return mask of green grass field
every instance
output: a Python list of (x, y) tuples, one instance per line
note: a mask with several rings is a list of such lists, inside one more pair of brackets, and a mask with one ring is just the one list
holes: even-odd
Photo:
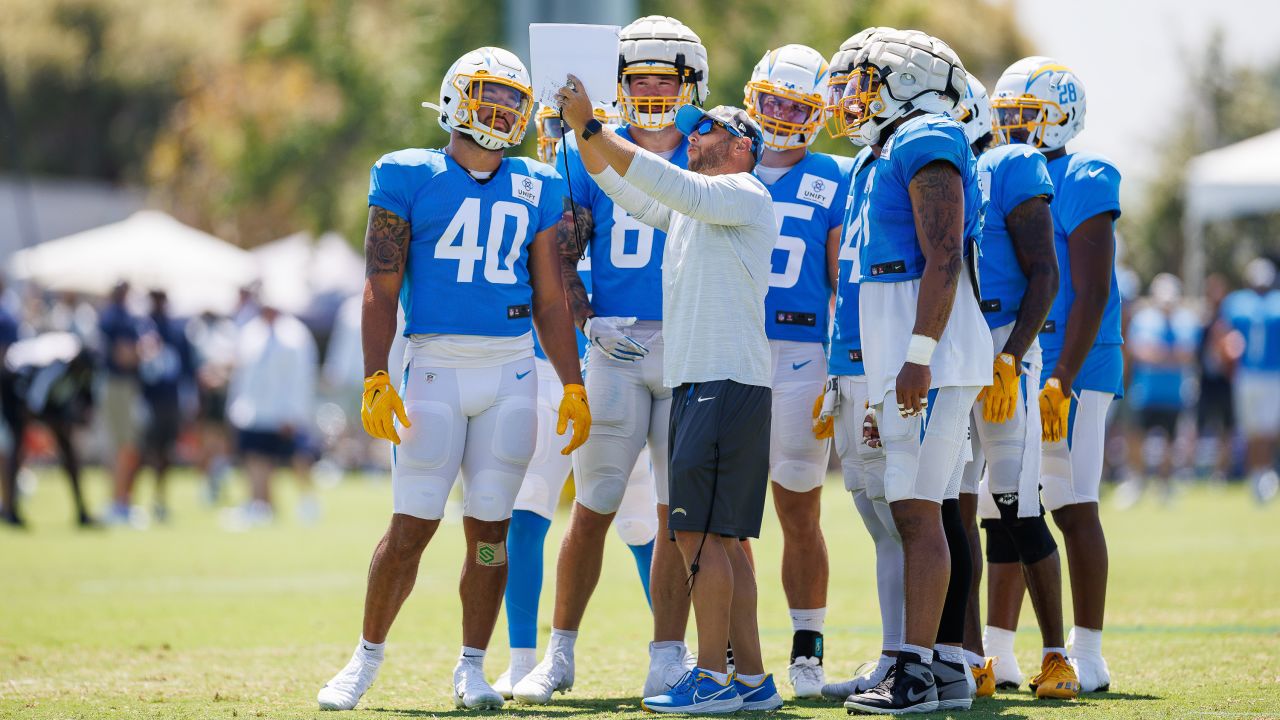
[[(192, 476), (175, 477), (173, 522), (147, 531), (73, 531), (63, 479), (47, 472), (27, 507), (30, 532), (0, 531), (0, 717), (37, 718), (176, 717), (183, 718), (316, 717), (315, 692), (348, 658), (359, 632), (365, 569), (389, 510), (389, 485), (355, 477), (324, 493), (325, 517), (319, 526), (303, 528), (286, 513), (273, 529), (244, 533), (223, 532), (214, 513), (200, 506)], [(1112, 577), (1105, 652), (1113, 671), (1113, 691), (1070, 703), (1037, 702), (1026, 690), (978, 702), (968, 716), (1022, 718), (1280, 717), (1280, 504), (1259, 510), (1242, 490), (1188, 490), (1169, 508), (1148, 501), (1129, 511), (1106, 510)], [(462, 561), (460, 526), (445, 526), (427, 551), (417, 587), (392, 633), (382, 674), (357, 713), (362, 718), (456, 716), (449, 693), (452, 668), (460, 645), (457, 573)], [(604, 576), (582, 627), (575, 689), (550, 707), (530, 709), (507, 705), (511, 715), (547, 717), (637, 716), (650, 627), (630, 554), (611, 537)], [(828, 677), (846, 676), (879, 649), (871, 546), (846, 494), (833, 482), (825, 490), (824, 524), (832, 561), (826, 656)], [(760, 572), (761, 625), (768, 667), (784, 679), (791, 630), (778, 577), (780, 538), (776, 523), (769, 519), (755, 550)], [(842, 707), (812, 702), (787, 702), (779, 718), (844, 717)], [(1024, 670), (1038, 663), (1038, 639), (1028, 604), (1017, 646)], [(486, 668), (492, 679), (506, 666), (505, 622), (500, 620)], [(566, 518), (560, 517), (547, 544), (547, 562), (552, 565)], [(104, 481), (96, 474), (90, 484), (96, 507), (103, 507)], [(544, 643), (552, 602), (548, 586), (542, 604)], [(290, 507), (289, 482), (281, 481), (284, 508)]]

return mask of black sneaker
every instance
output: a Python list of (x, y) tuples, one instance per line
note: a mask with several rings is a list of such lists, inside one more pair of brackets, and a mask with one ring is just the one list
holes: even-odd
[(899, 655), (895, 668), (881, 683), (865, 693), (854, 695), (847, 699), (843, 706), (851, 713), (858, 712), (874, 714), (897, 714), (931, 712), (938, 708), (938, 691), (933, 674), (929, 666), (922, 663), (917, 655), (904, 653)]
[(962, 663), (958, 664), (942, 660), (936, 656), (931, 666), (935, 679), (938, 700), (937, 710), (969, 710), (972, 705), (972, 698), (970, 694), (969, 679), (971, 674), (967, 666)]

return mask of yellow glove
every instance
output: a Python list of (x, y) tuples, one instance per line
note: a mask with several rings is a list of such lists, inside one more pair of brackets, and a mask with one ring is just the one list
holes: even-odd
[(983, 405), (983, 419), (989, 423), (1004, 423), (1014, 416), (1020, 395), (1019, 388), (1019, 366), (1015, 358), (1010, 353), (1002, 353), (994, 360), (993, 371), (993, 384), (983, 389), (980, 395)]
[(834, 433), (834, 416), (828, 415), (824, 417), (822, 416), (825, 394), (825, 392), (817, 397), (814, 404), (812, 414), (813, 419), (812, 428), (814, 436), (817, 440), (829, 439), (833, 437)]
[(1066, 437), (1070, 407), (1070, 395), (1064, 393), (1059, 378), (1051, 377), (1046, 382), (1040, 394), (1039, 399), (1042, 427), (1042, 440), (1048, 442), (1057, 442)]
[(394, 422), (397, 418), (403, 427), (411, 427), (399, 395), (390, 383), (389, 377), (385, 371), (378, 371), (364, 380), (364, 390), (362, 399), (361, 418), (364, 429), (372, 437), (389, 440), (394, 444), (400, 444), (400, 438), (396, 431)]
[(561, 454), (568, 455), (585, 443), (589, 436), (592, 420), (584, 386), (577, 384), (564, 385), (564, 393), (559, 408), (557, 434), (563, 435), (567, 431), (569, 422), (573, 423), (572, 437), (568, 445), (562, 449)]

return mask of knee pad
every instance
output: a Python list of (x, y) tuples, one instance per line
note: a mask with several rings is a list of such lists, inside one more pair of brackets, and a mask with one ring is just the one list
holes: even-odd
[(506, 471), (488, 468), (475, 473), (474, 477), (464, 478), (463, 511), (464, 516), (487, 522), (496, 522), (510, 519), (523, 476)]
[(985, 552), (988, 564), (1013, 563), (1021, 562), (1013, 540), (1008, 531), (999, 520), (986, 519), (981, 521), (981, 526), (986, 535)]
[(593, 440), (574, 453), (573, 464), (577, 502), (592, 511), (602, 514), (609, 514), (617, 512), (622, 502), (634, 461), (634, 456), (626, 457), (628, 441), (610, 437), (596, 437), (593, 433)]
[(529, 398), (518, 397), (505, 399), (497, 410), (498, 415), (491, 441), (491, 447), (494, 457), (503, 462), (524, 467), (528, 465), (536, 449), (538, 420), (535, 402)]
[[(1030, 565), (1047, 557), (1057, 550), (1056, 542), (1049, 529), (1043, 514), (1028, 518), (1017, 518), (1017, 493), (1008, 493), (996, 497), (1001, 516), (997, 522), (1004, 528), (1013, 545), (1019, 561), (1026, 565)], [(1007, 502), (1005, 498), (1012, 498), (1012, 502)]]
[(454, 409), (446, 403), (435, 401), (406, 403), (406, 414), (410, 421), (410, 427), (399, 427), (400, 444), (395, 447), (395, 458), (397, 466), (412, 474), (416, 471), (436, 470), (444, 466), (449, 459), (454, 447), (454, 435), (457, 425)]

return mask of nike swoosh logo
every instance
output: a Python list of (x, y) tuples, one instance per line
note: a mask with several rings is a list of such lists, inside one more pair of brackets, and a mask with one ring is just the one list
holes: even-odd
[(530, 370), (522, 373), (517, 371), (516, 376), (517, 380), (521, 380), (532, 372), (532, 370)]
[(698, 402), (703, 402), (716, 399), (716, 395), (712, 397), (706, 398), (700, 397), (698, 398)]
[(687, 515), (687, 513), (685, 509), (681, 508), (675, 508), (672, 512), (673, 515), (678, 514)]
[(812, 360), (808, 360), (798, 364), (793, 362), (792, 365), (793, 371), (798, 370), (806, 366), (812, 362)]
[(922, 690), (918, 692), (915, 690), (908, 690), (907, 694), (907, 699), (911, 702), (917, 702), (927, 695), (927, 690)]
[(1090, 178), (1094, 178), (1101, 174), (1104, 170), (1104, 168), (1095, 168), (1095, 169), (1088, 171), (1087, 174)]
[(368, 645), (364, 645), (363, 648), (368, 651), (374, 651), (374, 648), (369, 647)]

